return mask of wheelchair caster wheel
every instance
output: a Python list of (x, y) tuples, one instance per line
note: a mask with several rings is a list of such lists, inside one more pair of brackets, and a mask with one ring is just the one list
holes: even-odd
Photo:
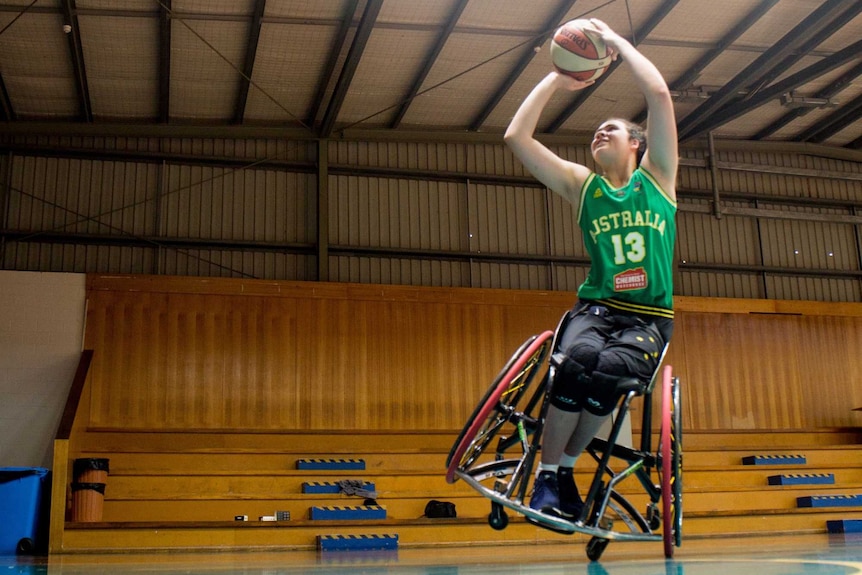
[(658, 530), (661, 525), (661, 517), (657, 507), (655, 504), (650, 504), (647, 509), (646, 516), (650, 530), (654, 531)]
[(492, 510), (488, 517), (488, 522), (491, 528), (498, 530), (503, 530), (508, 526), (509, 520), (508, 516), (502, 506), (496, 503), (492, 503)]
[(592, 537), (586, 547), (587, 557), (592, 561), (598, 561), (611, 540), (597, 537)]

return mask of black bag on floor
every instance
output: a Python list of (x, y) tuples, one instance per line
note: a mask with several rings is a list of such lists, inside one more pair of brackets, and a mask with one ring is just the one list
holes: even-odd
[(431, 500), (426, 504), (424, 516), (430, 518), (453, 518), (457, 517), (455, 505), (454, 503), (435, 500)]

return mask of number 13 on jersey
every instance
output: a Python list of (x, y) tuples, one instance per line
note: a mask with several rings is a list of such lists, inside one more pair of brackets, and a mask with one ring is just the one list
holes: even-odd
[(617, 265), (623, 265), (627, 262), (640, 263), (646, 256), (645, 242), (642, 233), (635, 231), (631, 231), (624, 236), (621, 234), (614, 234), (611, 238), (614, 249), (614, 263)]

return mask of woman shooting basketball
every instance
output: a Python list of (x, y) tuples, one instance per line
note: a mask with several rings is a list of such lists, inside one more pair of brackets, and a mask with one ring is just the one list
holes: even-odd
[(599, 126), (590, 145), (596, 170), (560, 158), (533, 137), (542, 111), (557, 90), (575, 91), (591, 85), (554, 71), (542, 79), (523, 102), (506, 131), (505, 140), (519, 160), (543, 184), (573, 204), (591, 262), (589, 275), (580, 287), (570, 323), (560, 337), (559, 348), (567, 358), (558, 364), (542, 444), (541, 461), (529, 507), (569, 518), (580, 516), (582, 504), (573, 476), (574, 464), (616, 405), (616, 382), (632, 376), (647, 382), (658, 367), (661, 353), (671, 336), (673, 324), (672, 268), (675, 233), (677, 150), (676, 122), (669, 89), (657, 68), (631, 44), (599, 20), (592, 19), (590, 32), (602, 38), (615, 60), (620, 55), (630, 67), (636, 85), (648, 102), (647, 131), (623, 119), (609, 119)]

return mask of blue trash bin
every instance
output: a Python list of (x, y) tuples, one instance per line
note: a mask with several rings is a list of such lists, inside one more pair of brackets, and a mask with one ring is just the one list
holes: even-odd
[(42, 505), (47, 499), (48, 477), (49, 469), (36, 467), (0, 467), (0, 554), (32, 553), (44, 545), (43, 528), (47, 527), (47, 521), (44, 521), (44, 511), (47, 507)]

